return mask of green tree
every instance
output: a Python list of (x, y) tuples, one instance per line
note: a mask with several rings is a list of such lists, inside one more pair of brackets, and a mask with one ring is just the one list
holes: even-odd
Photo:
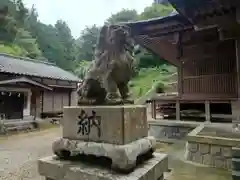
[[(77, 40), (76, 42), (77, 46), (77, 52), (76, 59), (79, 60), (83, 60), (91, 61), (93, 58), (94, 51), (96, 44), (99, 32), (101, 27), (99, 27), (95, 25), (92, 26), (88, 27), (87, 27), (82, 31), (81, 35)], [(114, 14), (106, 20), (106, 23), (114, 24), (122, 22), (135, 21), (137, 20), (138, 16), (136, 11), (134, 10), (130, 10), (124, 9), (119, 12), (115, 14)]]
[(82, 32), (80, 38), (79, 37), (76, 41), (77, 49), (76, 59), (79, 60), (83, 60), (91, 61), (93, 58), (94, 51), (96, 44), (98, 36), (100, 29), (100, 27), (94, 25), (90, 27), (86, 27)]
[(162, 4), (152, 4), (154, 5), (145, 8), (143, 12), (139, 15), (139, 19), (141, 20), (145, 20), (153, 18), (161, 17), (169, 15), (172, 11), (173, 13), (174, 8), (169, 4), (166, 5)]
[(59, 41), (62, 46), (63, 46), (64, 50), (65, 56), (67, 59), (65, 60), (71, 60), (71, 62), (74, 58), (74, 49), (75, 44), (74, 39), (71, 33), (71, 31), (66, 22), (62, 21), (63, 20), (58, 20), (56, 24), (55, 25), (56, 30)]
[(111, 24), (122, 22), (136, 21), (138, 19), (138, 15), (136, 10), (134, 10), (122, 9), (122, 10), (114, 14), (105, 21)]
[(26, 50), (27, 54), (26, 56), (30, 57), (31, 58), (38, 58), (42, 56), (42, 52), (39, 49), (36, 39), (31, 36), (30, 32), (29, 32), (22, 28), (19, 28), (16, 37), (14, 41), (14, 44), (19, 45), (17, 46), (21, 47)]
[(76, 68), (74, 72), (79, 78), (83, 79), (85, 76), (91, 64), (91, 63), (92, 62), (83, 60), (81, 61), (76, 66)]

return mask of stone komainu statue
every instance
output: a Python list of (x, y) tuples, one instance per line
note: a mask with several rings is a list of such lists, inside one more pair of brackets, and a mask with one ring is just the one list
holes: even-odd
[(106, 25), (101, 29), (95, 52), (95, 58), (91, 65), (81, 86), (78, 91), (79, 97), (79, 104), (85, 100), (90, 100), (97, 104), (103, 104), (108, 101), (115, 100), (119, 100), (119, 93), (122, 100), (125, 100), (129, 98), (129, 94), (128, 83), (133, 75), (134, 73), (134, 60), (132, 55), (133, 45), (133, 41), (130, 37), (128, 29), (126, 27), (114, 25)]

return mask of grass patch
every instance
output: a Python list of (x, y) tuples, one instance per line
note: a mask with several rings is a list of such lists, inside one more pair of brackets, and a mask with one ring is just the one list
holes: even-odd
[(171, 76), (175, 71), (176, 73), (176, 69), (174, 67), (170, 66), (162, 66), (158, 68), (155, 68), (141, 69), (138, 75), (139, 76), (134, 77), (130, 83), (130, 92), (132, 93), (132, 97), (135, 99), (139, 99), (138, 98), (143, 96), (150, 90), (156, 86), (160, 84), (162, 84), (164, 87), (168, 82), (169, 84)]
[(0, 44), (0, 53), (4, 53), (13, 55), (18, 56), (26, 56), (27, 54), (27, 52), (23, 49), (16, 45), (11, 45), (1, 44), (1, 41)]

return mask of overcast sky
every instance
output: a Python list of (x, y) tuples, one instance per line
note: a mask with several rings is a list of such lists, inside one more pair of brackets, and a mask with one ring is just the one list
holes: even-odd
[(31, 8), (34, 4), (39, 14), (39, 19), (43, 22), (47, 24), (54, 24), (57, 20), (61, 19), (67, 22), (71, 30), (74, 37), (78, 37), (80, 35), (80, 31), (84, 29), (85, 26), (90, 25), (96, 24), (98, 25), (102, 25), (105, 19), (109, 17), (112, 14), (117, 12), (124, 8), (127, 9), (135, 9), (139, 12), (142, 12), (145, 7), (152, 4), (153, 0), (22, 0), (28, 8)]

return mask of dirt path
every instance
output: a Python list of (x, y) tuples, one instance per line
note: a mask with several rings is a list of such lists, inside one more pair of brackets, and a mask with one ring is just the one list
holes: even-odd
[[(28, 133), (20, 135), (4, 138), (0, 138), (0, 180), (46, 180), (38, 175), (37, 166), (37, 160), (42, 157), (52, 155), (51, 146), (52, 142), (60, 136), (60, 128), (53, 128), (48, 130), (37, 132)], [(184, 144), (178, 144), (169, 146), (165, 144), (159, 144), (158, 149), (159, 152), (165, 152), (169, 154), (169, 167), (173, 168), (173, 172), (168, 175), (170, 175), (168, 180), (230, 180), (230, 173), (223, 171), (211, 168), (198, 166), (184, 162), (183, 158), (184, 156)]]
[(5, 138), (0, 138), (0, 180), (40, 180), (44, 179), (38, 175), (37, 168), (37, 163), (36, 163), (39, 158), (47, 156), (52, 154), (51, 149), (51, 145), (54, 140), (60, 136), (60, 128), (52, 128), (44, 131), (35, 132), (18, 135), (12, 136)]

